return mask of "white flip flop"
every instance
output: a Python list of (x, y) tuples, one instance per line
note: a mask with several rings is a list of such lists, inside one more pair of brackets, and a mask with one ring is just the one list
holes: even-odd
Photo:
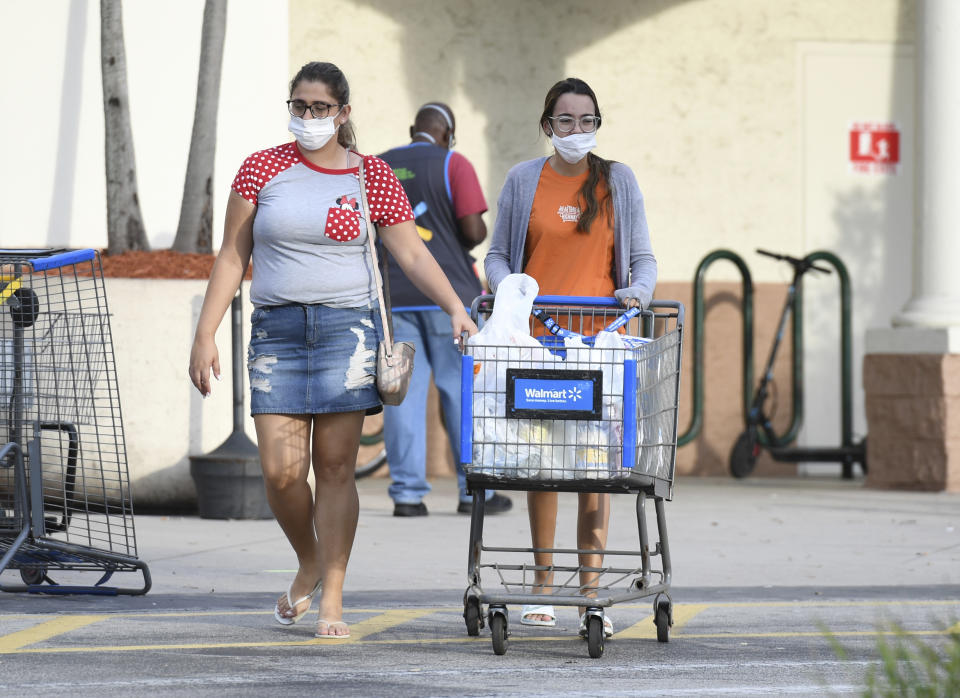
[(292, 589), (292, 582), (286, 593), (287, 603), (290, 609), (295, 609), (302, 603), (309, 600), (311, 603), (305, 610), (291, 617), (287, 617), (281, 614), (278, 601), (275, 607), (274, 615), (275, 619), (279, 624), (287, 626), (295, 624), (305, 615), (309, 612), (313, 598), (319, 590), (321, 586), (321, 581), (318, 581), (313, 590), (306, 595), (300, 598), (295, 602), (291, 602), (290, 592)]
[(318, 619), (318, 627), (321, 622), (326, 625), (329, 631), (333, 626), (342, 625), (347, 628), (347, 633), (342, 635), (324, 634), (315, 633), (314, 637), (319, 639), (328, 640), (343, 640), (351, 638), (348, 624), (344, 620), (330, 622), (330, 621), (323, 619)]
[[(606, 638), (610, 638), (613, 634), (613, 627), (612, 620), (608, 615), (604, 614), (603, 621), (604, 634)], [(580, 636), (586, 638), (587, 635), (585, 614), (580, 616), (579, 631)]]
[[(524, 605), (521, 610), (520, 623), (521, 625), (552, 627), (556, 626), (556, 615), (553, 605)], [(541, 615), (549, 616), (552, 620), (534, 620), (528, 616)]]

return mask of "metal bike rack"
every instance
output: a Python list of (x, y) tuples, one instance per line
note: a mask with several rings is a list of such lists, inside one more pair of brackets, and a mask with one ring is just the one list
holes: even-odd
[[(791, 447), (803, 423), (803, 316), (802, 283), (798, 285), (792, 307), (791, 330), (792, 339), (791, 352), (792, 411), (790, 425), (783, 434), (775, 434), (770, 439), (761, 429), (757, 440), (775, 460), (787, 462), (841, 462), (843, 479), (853, 478), (853, 464), (859, 462), (866, 472), (865, 440), (855, 444), (853, 433), (852, 404), (852, 359), (851, 320), (852, 306), (849, 274), (843, 262), (835, 255), (827, 251), (815, 251), (804, 257), (805, 262), (825, 261), (837, 271), (840, 285), (841, 439), (840, 447)], [(704, 285), (706, 271), (714, 262), (723, 259), (733, 262), (739, 270), (742, 280), (742, 339), (743, 411), (746, 419), (754, 387), (753, 288), (751, 273), (741, 256), (729, 250), (719, 248), (706, 255), (697, 267), (694, 283), (693, 324), (693, 409), (687, 430), (678, 437), (678, 446), (688, 443), (698, 435), (702, 427), (704, 388), (703, 369), (705, 312)]]
[(742, 342), (743, 350), (742, 365), (744, 408), (745, 416), (753, 384), (753, 284), (749, 269), (742, 258), (731, 250), (717, 249), (703, 258), (697, 268), (694, 281), (693, 324), (692, 340), (693, 344), (693, 409), (688, 427), (677, 439), (677, 446), (685, 445), (698, 436), (702, 428), (704, 385), (704, 336), (705, 310), (704, 287), (706, 271), (714, 262), (723, 259), (733, 262), (741, 274), (742, 284), (741, 310), (742, 314)]

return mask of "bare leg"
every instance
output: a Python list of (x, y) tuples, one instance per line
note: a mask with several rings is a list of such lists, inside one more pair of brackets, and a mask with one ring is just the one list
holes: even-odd
[(319, 618), (327, 623), (319, 623), (317, 633), (323, 635), (341, 635), (350, 632), (342, 622), (342, 594), (346, 570), (356, 531), (359, 511), (359, 503), (354, 473), (364, 413), (359, 412), (314, 415), (313, 452), (313, 463), (316, 480), (315, 519), (323, 582)]
[[(558, 496), (557, 492), (531, 491), (527, 493), (528, 508), (532, 540), (533, 548), (550, 548), (554, 546), (558, 505)], [(543, 586), (553, 583), (553, 574), (547, 571), (536, 571), (535, 576), (535, 582), (541, 592), (545, 591)], [(553, 553), (534, 553), (535, 564), (539, 566), (550, 566), (553, 562)], [(532, 615), (528, 617), (533, 620), (548, 621), (552, 619), (543, 615)]]
[[(297, 556), (299, 568), (290, 591), (291, 601), (310, 593), (321, 576), (321, 568), (314, 528), (314, 502), (307, 479), (310, 461), (309, 451), (311, 425), (310, 416), (263, 414), (254, 417), (267, 497), (271, 509)], [(289, 607), (285, 593), (277, 603), (283, 616), (292, 617), (297, 611)]]
[[(578, 501), (577, 547), (582, 550), (601, 550), (606, 547), (609, 526), (610, 504), (610, 495), (598, 493), (579, 493)], [(600, 574), (580, 571), (580, 585), (585, 588), (585, 596), (596, 596), (596, 590), (588, 588), (595, 586), (599, 579)], [(599, 568), (603, 562), (603, 554), (579, 554), (579, 564), (584, 567)], [(585, 611), (585, 607), (579, 607), (581, 616)]]

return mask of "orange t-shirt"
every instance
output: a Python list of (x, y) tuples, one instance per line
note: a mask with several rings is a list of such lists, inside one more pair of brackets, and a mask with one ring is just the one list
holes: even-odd
[[(547, 162), (543, 168), (533, 202), (525, 245), (524, 272), (537, 280), (540, 295), (593, 296), (611, 297), (614, 293), (614, 234), (612, 222), (602, 206), (588, 233), (577, 232), (576, 227), (581, 212), (579, 191), (588, 176), (588, 172), (574, 177), (560, 175)], [(563, 327), (588, 335), (596, 334), (607, 323), (588, 317), (577, 319), (564, 315), (554, 319)], [(597, 199), (602, 202), (607, 190), (606, 186), (598, 185)]]
[[(578, 232), (576, 228), (581, 212), (581, 201), (578, 193), (589, 173), (573, 177), (560, 175), (547, 162), (543, 168), (533, 201), (525, 244), (524, 272), (537, 280), (541, 295), (596, 296), (612, 296), (615, 289), (613, 278), (614, 256), (614, 234), (612, 222), (602, 207), (587, 233)], [(600, 185), (597, 190), (597, 199), (601, 202), (606, 194), (606, 186)]]

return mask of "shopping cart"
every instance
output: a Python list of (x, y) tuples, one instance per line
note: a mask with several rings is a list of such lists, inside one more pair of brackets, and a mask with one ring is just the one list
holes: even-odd
[[(477, 636), (485, 621), (489, 623), (495, 654), (505, 654), (509, 634), (507, 604), (585, 606), (585, 634), (590, 657), (601, 657), (604, 645), (603, 608), (653, 595), (653, 617), (659, 642), (667, 642), (672, 621), (671, 566), (663, 502), (672, 500), (684, 308), (679, 302), (654, 301), (648, 310), (624, 314), (614, 299), (543, 296), (536, 298), (530, 324), (531, 335), (540, 339), (539, 346), (499, 346), (465, 345), (462, 369), (461, 457), (473, 495), (464, 614), (468, 635)], [(483, 543), (484, 489), (635, 494), (639, 542), (638, 550), (598, 550), (497, 547)], [(480, 296), (472, 306), (473, 319), (480, 327), (492, 312), (493, 296)], [(651, 549), (646, 512), (647, 497), (654, 498), (657, 540)], [(599, 552), (605, 556), (602, 568), (581, 565), (579, 555)], [(601, 328), (624, 326), (613, 342), (593, 341)], [(540, 567), (532, 561), (532, 553), (552, 553), (554, 565)], [(549, 573), (550, 583), (534, 584), (536, 571)], [(496, 591), (484, 590), (484, 576), (500, 585)], [(582, 335), (579, 342), (562, 340), (570, 335)], [(499, 554), (501, 560), (487, 561), (487, 553)]]
[[(147, 565), (137, 558), (132, 503), (108, 311), (99, 257), (94, 250), (0, 250), (0, 571), (19, 570), (22, 584), (0, 584), (0, 590), (47, 593), (144, 594), (152, 584)], [(142, 585), (125, 589), (105, 585), (116, 572), (131, 572), (142, 578)], [(70, 583), (54, 581), (51, 575), (63, 580), (64, 571)]]

